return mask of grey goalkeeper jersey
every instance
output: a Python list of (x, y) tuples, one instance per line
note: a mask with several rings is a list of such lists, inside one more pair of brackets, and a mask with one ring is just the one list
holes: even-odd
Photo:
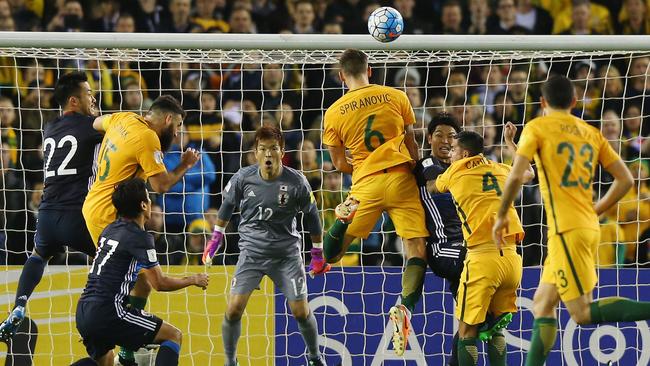
[(284, 257), (301, 255), (300, 234), (297, 229), (297, 219), (300, 212), (304, 213), (304, 221), (311, 234), (320, 234), (323, 230), (311, 189), (304, 175), (297, 170), (284, 166), (281, 175), (273, 180), (265, 180), (261, 178), (257, 164), (240, 169), (226, 185), (223, 194), (224, 200), (218, 215), (219, 219), (229, 221), (234, 210), (238, 205), (241, 213), (241, 218), (238, 231), (240, 236), (239, 245), (240, 251), (247, 255), (255, 257)]

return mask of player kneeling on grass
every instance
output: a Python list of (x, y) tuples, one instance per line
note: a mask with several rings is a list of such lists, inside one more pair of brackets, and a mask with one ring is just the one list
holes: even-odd
[(182, 333), (177, 328), (157, 317), (130, 306), (126, 306), (129, 292), (133, 285), (139, 268), (145, 268), (142, 272), (152, 287), (158, 291), (173, 291), (194, 285), (206, 289), (209, 277), (205, 274), (198, 274), (182, 278), (167, 277), (162, 272), (158, 263), (152, 235), (145, 231), (144, 225), (151, 215), (151, 204), (144, 180), (137, 178), (132, 178), (119, 184), (112, 196), (112, 201), (117, 210), (118, 219), (106, 227), (100, 236), (98, 251), (90, 270), (87, 283), (78, 303), (76, 313), (76, 325), (88, 353), (99, 365), (114, 365), (113, 349), (117, 345), (134, 349), (153, 343), (160, 344), (155, 366), (178, 365)]
[[(452, 142), (451, 157), (451, 166), (442, 174), (427, 183), (427, 189), (433, 193), (452, 192), (461, 221), (467, 252), (462, 274), (455, 314), (459, 320), (458, 365), (477, 365), (478, 359), (477, 339), (480, 324), (485, 322), (488, 312), (496, 317), (495, 321), (489, 322), (490, 328), (481, 332), (481, 338), (488, 341), (488, 355), (491, 365), (506, 365), (506, 345), (505, 338), (501, 331), (510, 321), (513, 313), (517, 311), (516, 300), (516, 292), (522, 276), (522, 260), (516, 251), (516, 244), (523, 239), (524, 231), (514, 208), (511, 204), (508, 210), (509, 225), (505, 232), (505, 242), (501, 247), (493, 241), (491, 229), (497, 211), (500, 204), (501, 188), (504, 184), (511, 167), (485, 158), (482, 154), (484, 148), (483, 138), (475, 132), (463, 131), (458, 134)], [(535, 176), (531, 168), (527, 173), (526, 182)]]
[(262, 127), (256, 131), (254, 148), (257, 164), (240, 169), (231, 179), (223, 192), (224, 201), (218, 213), (218, 217), (212, 238), (206, 245), (202, 261), (209, 265), (223, 240), (224, 231), (236, 207), (240, 207), (239, 242), (240, 253), (233, 280), (228, 305), (222, 327), (224, 347), (226, 356), (226, 366), (237, 366), (236, 353), (237, 343), (241, 333), (241, 318), (251, 294), (259, 285), (263, 276), (267, 274), (288, 300), (289, 305), (307, 346), (309, 354), (309, 365), (325, 365), (319, 350), (316, 320), (308, 305), (305, 271), (301, 255), (300, 233), (296, 229), (296, 216), (302, 211), (313, 242), (310, 269), (310, 274), (323, 274), (331, 268), (322, 257), (322, 227), (311, 189), (304, 175), (298, 171), (282, 165), (282, 158), (284, 154), (284, 138), (277, 127)]

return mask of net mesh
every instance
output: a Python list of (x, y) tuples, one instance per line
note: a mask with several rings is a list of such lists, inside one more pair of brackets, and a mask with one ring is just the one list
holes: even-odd
[[(21, 265), (33, 248), (34, 227), (43, 179), (42, 126), (60, 113), (50, 100), (57, 76), (69, 70), (85, 70), (102, 114), (118, 111), (144, 112), (158, 94), (177, 95), (187, 112), (181, 143), (202, 149), (202, 160), (173, 191), (153, 199), (157, 206), (147, 228), (155, 234), (157, 249), (167, 272), (181, 274), (204, 270), (196, 266), (221, 201), (220, 193), (236, 170), (253, 162), (251, 146), (255, 128), (267, 124), (278, 124), (288, 141), (284, 164), (303, 170), (315, 192), (325, 229), (334, 221), (333, 208), (345, 198), (351, 179), (334, 172), (321, 139), (324, 112), (345, 90), (336, 76), (339, 51), (292, 51), (0, 48), (0, 107), (3, 181), (2, 200), (1, 263)], [(504, 147), (502, 128), (510, 120), (521, 130), (524, 123), (540, 114), (540, 85), (554, 72), (574, 79), (579, 101), (573, 113), (599, 128), (628, 165), (636, 183), (620, 204), (602, 217), (602, 238), (597, 257), (602, 268), (625, 268), (621, 270), (602, 271), (596, 296), (623, 295), (643, 300), (646, 290), (647, 242), (650, 214), (648, 195), (650, 109), (649, 54), (640, 52), (408, 51), (368, 51), (374, 82), (404, 89), (416, 113), (416, 135), (424, 156), (429, 153), (425, 126), (437, 112), (448, 111), (458, 118), (464, 128), (484, 134), (487, 157), (507, 163), (513, 159)], [(376, 364), (393, 356), (387, 345), (385, 307), (397, 301), (403, 250), (389, 217), (384, 214), (368, 239), (357, 243), (343, 262), (347, 267), (321, 279), (310, 280), (311, 299), (330, 363)], [(74, 309), (86, 276), (85, 257), (68, 252), (54, 259), (28, 308), (38, 328), (38, 343), (34, 353), (36, 365), (60, 365), (84, 355), (74, 324)], [(221, 321), (233, 268), (221, 265), (211, 269), (213, 284), (206, 294), (188, 288), (177, 293), (152, 295), (149, 310), (181, 328), (185, 336), (181, 365), (222, 365)], [(305, 352), (283, 298), (265, 281), (248, 306), (239, 349), (242, 365), (294, 364)], [(647, 326), (626, 324), (618, 333), (609, 328), (573, 330), (564, 312), (560, 315), (562, 344), (551, 353), (562, 365), (625, 360), (642, 364), (650, 341)], [(423, 303), (416, 312), (414, 330), (418, 336), (407, 355), (420, 364), (440, 364), (449, 351), (454, 330), (453, 302), (443, 282), (428, 274)], [(527, 234), (520, 249), (526, 266), (538, 266), (545, 256), (546, 223), (537, 181), (527, 184), (515, 202)], [(521, 364), (531, 333), (530, 299), (539, 279), (539, 271), (531, 268), (522, 282), (520, 305), (525, 310), (510, 327), (508, 339), (511, 364)], [(236, 215), (228, 228), (225, 253), (218, 256), (217, 263), (231, 265), (237, 262)], [(4, 275), (4, 308), (10, 312), (20, 267), (11, 267)], [(594, 198), (602, 197), (613, 178), (598, 168), (594, 183)], [(172, 169), (180, 157), (177, 149), (165, 156)], [(305, 253), (310, 248), (309, 237), (305, 236)]]

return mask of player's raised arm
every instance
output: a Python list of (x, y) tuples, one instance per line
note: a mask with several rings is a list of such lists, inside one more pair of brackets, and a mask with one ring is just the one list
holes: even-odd
[(144, 269), (143, 271), (148, 281), (155, 290), (163, 292), (174, 291), (191, 286), (196, 286), (205, 290), (207, 287), (209, 282), (209, 278), (207, 274), (202, 273), (180, 278), (166, 276), (160, 269), (160, 264), (148, 269)]
[(175, 169), (171, 171), (164, 171), (150, 177), (149, 178), (149, 182), (154, 190), (158, 193), (165, 193), (181, 179), (190, 168), (194, 166), (201, 156), (198, 150), (192, 148), (188, 148), (181, 154), (181, 161)]
[(415, 134), (412, 125), (405, 125), (405, 139), (404, 141), (407, 148), (412, 159), (417, 162), (420, 158), (419, 153), (419, 147), (417, 142), (415, 138)]
[(98, 131), (103, 132), (107, 131), (106, 130), (104, 124), (107, 121), (111, 119), (112, 115), (113, 114), (106, 114), (108, 115), (103, 115), (95, 118), (93, 122), (93, 128)]
[[(517, 146), (514, 141), (517, 130), (516, 126), (510, 121), (505, 124), (504, 130), (504, 140), (508, 149), (510, 153), (513, 158), (513, 164), (516, 156)], [(535, 172), (530, 163), (529, 166), (525, 173), (523, 178), (525, 183), (529, 182), (535, 178)]]

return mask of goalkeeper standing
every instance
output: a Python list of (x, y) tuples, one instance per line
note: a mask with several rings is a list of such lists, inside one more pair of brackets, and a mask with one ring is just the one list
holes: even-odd
[(267, 274), (288, 300), (289, 306), (307, 346), (309, 354), (309, 365), (325, 365), (320, 353), (316, 320), (308, 305), (305, 271), (301, 255), (300, 233), (296, 230), (298, 213), (303, 212), (313, 243), (310, 271), (314, 274), (321, 274), (330, 270), (330, 265), (325, 262), (322, 255), (322, 230), (320, 218), (309, 183), (301, 172), (282, 165), (284, 153), (284, 138), (277, 127), (262, 127), (256, 131), (254, 149), (257, 164), (242, 168), (229, 181), (223, 192), (224, 199), (218, 213), (217, 223), (211, 240), (207, 243), (203, 257), (203, 262), (209, 265), (222, 243), (225, 229), (236, 207), (240, 206), (241, 218), (238, 230), (240, 237), (239, 243), (240, 253), (230, 291), (230, 296), (222, 328), (222, 332), (227, 366), (237, 366), (236, 353), (238, 340), (241, 334), (241, 318), (251, 294), (258, 287), (263, 276)]
[[(425, 223), (425, 214), (419, 198), (417, 185), (411, 170), (419, 156), (412, 126), (415, 122), (415, 114), (405, 93), (390, 87), (369, 84), (370, 70), (366, 54), (358, 50), (348, 49), (339, 58), (341, 80), (349, 87), (349, 91), (328, 108), (325, 115), (323, 141), (328, 147), (334, 166), (341, 172), (352, 174), (353, 183), (350, 195), (336, 210), (338, 219), (329, 230), (324, 240), (325, 255), (329, 263), (337, 262), (345, 253), (351, 242), (357, 238), (367, 238), (383, 211), (388, 213), (406, 249), (407, 261), (402, 280), (401, 304), (390, 308), (390, 318), (394, 325), (393, 342), (395, 353), (401, 356), (405, 351), (410, 330), (410, 315), (421, 297), (426, 266), (425, 238), (429, 235)], [(346, 156), (346, 148), (351, 155), (351, 162)]]

